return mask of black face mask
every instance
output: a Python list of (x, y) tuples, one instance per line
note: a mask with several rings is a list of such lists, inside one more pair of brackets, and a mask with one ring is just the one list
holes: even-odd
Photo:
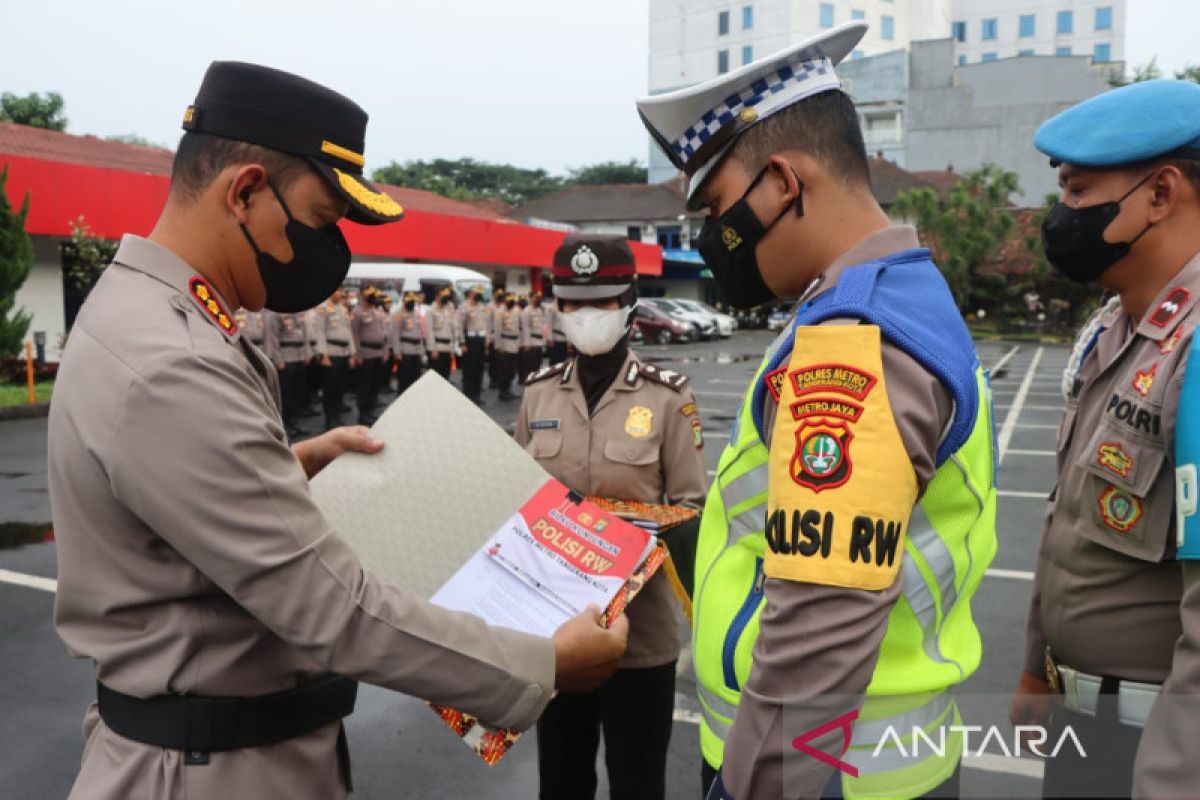
[(415, 308), (415, 301), (406, 301), (404, 304), (405, 309), (412, 312)]
[(265, 308), (282, 313), (303, 311), (314, 307), (334, 292), (342, 283), (349, 269), (352, 254), (337, 224), (331, 224), (318, 229), (304, 224), (295, 219), (274, 184), (269, 182), (271, 189), (287, 216), (285, 235), (293, 251), (292, 261), (284, 263), (260, 249), (244, 224), (240, 227), (256, 254), (258, 268), (266, 289)]
[[(753, 180), (743, 195), (720, 217), (707, 216), (695, 244), (706, 265), (712, 270), (721, 298), (735, 308), (751, 308), (776, 298), (763, 279), (756, 258), (755, 247), (788, 211), (784, 210), (766, 227), (760, 222), (746, 198), (768, 171), (765, 166)], [(794, 207), (798, 216), (803, 216), (802, 194), (804, 185), (797, 175), (801, 195), (796, 198)]]
[(1091, 283), (1129, 253), (1132, 247), (1154, 224), (1150, 223), (1130, 242), (1109, 242), (1104, 240), (1104, 231), (1119, 214), (1121, 203), (1152, 176), (1148, 174), (1117, 200), (1074, 209), (1061, 202), (1057, 203), (1047, 215), (1042, 225), (1042, 241), (1047, 258), (1053, 266), (1067, 278), (1078, 283)]
[(508, 301), (505, 305), (510, 310), (514, 308), (516, 304), (512, 301)]

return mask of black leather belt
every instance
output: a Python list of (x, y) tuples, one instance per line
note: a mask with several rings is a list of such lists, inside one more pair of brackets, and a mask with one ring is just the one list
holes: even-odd
[(530, 336), (534, 339), (539, 339), (539, 340), (543, 338), (543, 334), (532, 334), (531, 332)]
[(447, 338), (435, 338), (436, 343), (441, 343), (446, 344), (451, 343), (452, 340)]
[(347, 341), (341, 341), (337, 340), (327, 339), (328, 344), (343, 347), (348, 345), (350, 343)]
[(401, 341), (406, 343), (415, 344), (421, 344), (423, 339), (417, 338), (411, 338), (401, 337)]
[(358, 682), (341, 676), (329, 675), (292, 689), (253, 697), (205, 697), (185, 695), (161, 695), (143, 699), (117, 692), (101, 683), (97, 684), (98, 711), (105, 724), (118, 735), (144, 744), (193, 753), (217, 752), (269, 745), (304, 735), (341, 719), (354, 711)]
[(301, 342), (287, 341), (281, 341), (279, 344), (283, 347), (300, 347), (306, 343), (302, 341)]
[(380, 341), (378, 342), (374, 342), (362, 341), (361, 344), (364, 347), (375, 349), (379, 349), (385, 347), (385, 342)]
[(519, 339), (519, 336), (517, 335), (501, 334), (502, 338), (507, 339)]

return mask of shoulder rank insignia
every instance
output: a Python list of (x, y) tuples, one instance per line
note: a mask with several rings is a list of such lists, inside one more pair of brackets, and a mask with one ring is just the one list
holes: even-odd
[(640, 375), (677, 391), (681, 390), (688, 382), (687, 376), (672, 370), (661, 369), (653, 365), (636, 362)]
[(546, 379), (565, 371), (569, 362), (564, 361), (552, 365), (546, 366), (530, 374), (525, 380), (525, 385), (529, 385)]
[(194, 276), (189, 281), (190, 293), (199, 305), (222, 331), (231, 336), (237, 332), (239, 326), (233, 320), (221, 304), (215, 293), (209, 286), (205, 280), (198, 276)]
[(1190, 291), (1183, 287), (1176, 287), (1167, 295), (1159, 306), (1148, 319), (1150, 323), (1158, 327), (1165, 328), (1183, 309), (1190, 299), (1191, 295)]

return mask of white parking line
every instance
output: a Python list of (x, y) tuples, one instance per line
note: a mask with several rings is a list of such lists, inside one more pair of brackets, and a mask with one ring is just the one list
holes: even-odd
[(739, 399), (743, 397), (743, 393), (700, 390), (694, 390), (693, 394), (697, 396), (728, 397), (737, 398)]
[(1044, 352), (1044, 348), (1039, 347), (1035, 352), (1012, 406), (1007, 414), (999, 436), (999, 461), (1002, 463), (1014, 432), (1016, 423), (1035, 374)]
[(56, 593), (57, 585), (56, 580), (0, 569), (0, 582), (36, 589), (52, 593)]
[(1034, 578), (1034, 573), (1029, 571), (1013, 570), (997, 568), (990, 568), (986, 570), (985, 575), (993, 577), (1003, 578), (1027, 581), (1032, 581)]
[(1056, 430), (1060, 427), (1056, 424), (1036, 423), (1022, 423), (1018, 422), (1015, 427), (1026, 429), (1041, 429)]
[[(1029, 404), (1031, 405), (1023, 405), (1023, 410), (1032, 411), (1050, 411), (1063, 412), (1063, 406), (1037, 405)], [(1003, 409), (1011, 409), (1010, 404), (998, 404), (994, 407), (998, 410)]]
[(1044, 500), (1048, 498), (1048, 492), (1042, 492), (1020, 491), (1012, 490), (997, 490), (997, 497), (1005, 497), (1029, 499), (1037, 499)]
[(1015, 449), (1011, 449), (1007, 451), (1008, 454), (1028, 456), (1048, 456), (1052, 457), (1057, 455), (1056, 451), (1052, 450), (1037, 450)]
[(1044, 765), (1042, 761), (1030, 758), (1015, 758), (985, 753), (976, 755), (969, 752), (964, 754), (962, 762), (963, 768), (983, 771), (1004, 773), (1041, 780), (1044, 774)]

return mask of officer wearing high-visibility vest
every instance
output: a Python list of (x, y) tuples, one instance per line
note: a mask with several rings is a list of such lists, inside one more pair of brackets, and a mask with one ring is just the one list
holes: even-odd
[[(768, 350), (738, 413), (704, 510), (697, 556), (693, 651), (702, 715), (701, 746), (712, 797), (761, 798), (837, 796), (912, 798), (931, 792), (956, 794), (962, 738), (951, 689), (971, 675), (981, 660), (981, 640), (970, 614), (970, 601), (996, 549), (991, 397), (973, 345), (943, 278), (911, 228), (892, 225), (871, 194), (866, 154), (853, 101), (842, 92), (833, 66), (851, 52), (868, 28), (853, 21), (702, 85), (639, 100), (641, 117), (665, 153), (688, 178), (688, 205), (709, 211), (697, 244), (727, 304), (749, 308), (778, 297), (801, 297), (793, 320)], [(945, 749), (899, 748), (884, 733), (893, 726), (909, 742), (914, 724), (946, 739)]]
[[(1196, 396), (1182, 387), (1196, 378), (1189, 364), (1200, 307), (1200, 86), (1170, 79), (1138, 83), (1098, 95), (1051, 118), (1038, 131), (1033, 142), (1058, 169), (1063, 198), (1045, 217), (1042, 242), (1051, 265), (1072, 281), (1097, 284), (1118, 295), (1091, 323), (1070, 383), (1066, 411), (1058, 436), (1058, 475), (1049, 503), (1034, 582), (1023, 668), (1010, 716), (1016, 725), (1050, 724), (1050, 741), (1070, 727), (1087, 757), (1072, 747), (1061, 748), (1045, 762), (1043, 796), (1193, 798), (1200, 792), (1200, 583), (1195, 519)], [(1176, 502), (1176, 472), (1179, 468), (1183, 494)]]

